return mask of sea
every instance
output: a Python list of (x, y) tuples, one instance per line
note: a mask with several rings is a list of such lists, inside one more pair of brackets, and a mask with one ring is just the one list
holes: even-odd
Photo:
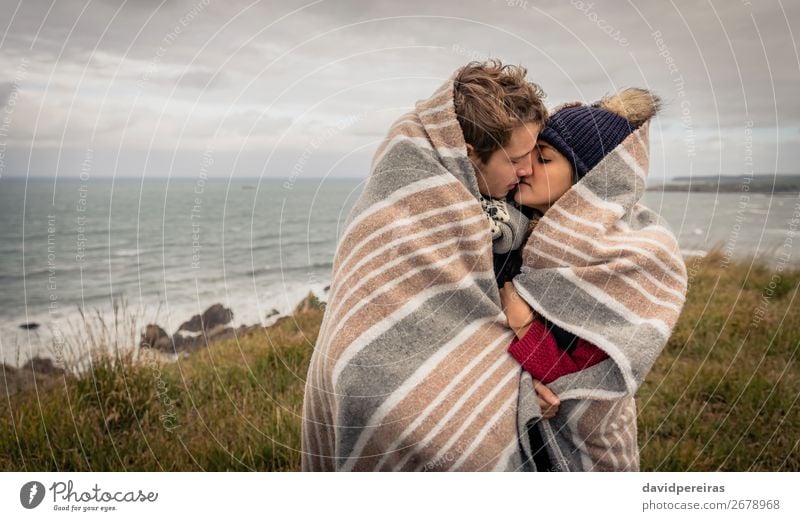
[[(0, 357), (5, 364), (17, 365), (36, 355), (47, 356), (54, 335), (67, 335), (88, 319), (104, 319), (107, 328), (111, 327), (115, 307), (132, 317), (134, 330), (152, 322), (173, 333), (182, 322), (218, 302), (234, 311), (234, 324), (268, 324), (292, 310), (309, 291), (323, 299), (330, 280), (334, 252), (348, 215), (364, 186), (365, 179), (293, 179), (73, 178), (5, 178), (0, 179)], [(643, 203), (661, 214), (672, 227), (686, 256), (704, 255), (715, 247), (732, 259), (756, 260), (771, 265), (800, 263), (800, 253), (791, 259), (792, 240), (800, 217), (799, 194), (767, 195), (744, 192), (731, 193), (646, 192)], [(23, 329), (21, 325), (38, 324), (36, 329)]]

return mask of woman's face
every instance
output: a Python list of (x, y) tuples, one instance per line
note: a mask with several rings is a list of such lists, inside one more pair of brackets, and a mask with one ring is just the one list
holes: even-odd
[(526, 176), (520, 179), (518, 188), (514, 195), (515, 202), (519, 204), (537, 209), (543, 213), (573, 185), (573, 169), (569, 160), (562, 154), (546, 142), (540, 139), (532, 154), (532, 175)]

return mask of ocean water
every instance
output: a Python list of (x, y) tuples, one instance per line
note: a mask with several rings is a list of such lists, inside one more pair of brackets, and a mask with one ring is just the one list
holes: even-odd
[[(46, 348), (53, 330), (65, 331), (80, 318), (79, 308), (108, 317), (115, 302), (125, 302), (140, 326), (153, 321), (173, 333), (182, 322), (218, 301), (234, 310), (234, 324), (269, 323), (272, 310), (287, 314), (309, 290), (324, 298), (338, 238), (351, 208), (363, 187), (364, 180), (345, 179), (301, 180), (289, 184), (285, 180), (111, 179), (38, 179), (2, 178), (0, 182), (0, 355), (5, 362), (23, 361)], [(717, 245), (734, 258), (761, 257), (768, 263), (774, 262), (794, 233), (790, 219), (800, 217), (800, 200), (797, 195), (768, 196), (744, 193), (702, 194), (648, 192), (643, 202), (663, 215), (678, 236), (685, 254), (700, 254)], [(37, 331), (22, 330), (19, 325), (32, 322), (42, 324)]]
[(724, 256), (734, 259), (754, 260), (773, 267), (778, 264), (799, 265), (800, 261), (800, 244), (793, 240), (800, 223), (800, 194), (759, 194), (743, 191), (735, 193), (646, 192), (642, 202), (663, 216), (677, 236), (683, 255), (701, 255), (714, 248), (721, 248)]
[[(156, 322), (171, 333), (192, 316), (218, 301), (234, 310), (234, 324), (268, 323), (266, 317), (273, 309), (285, 315), (310, 291), (322, 296), (328, 283), (339, 232), (363, 184), (353, 180), (299, 181), (289, 184), (281, 180), (93, 179), (30, 180), (6, 178), (0, 180), (0, 347), (3, 360), (14, 363), (19, 348), (22, 362), (45, 347), (54, 331), (67, 333), (80, 318), (78, 308), (110, 318), (114, 302), (123, 302), (139, 323)], [(21, 330), (19, 325), (33, 321), (42, 325), (37, 331)]]

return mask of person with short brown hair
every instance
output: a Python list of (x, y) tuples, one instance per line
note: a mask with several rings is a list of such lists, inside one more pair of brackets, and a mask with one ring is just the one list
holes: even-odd
[(520, 66), (504, 65), (497, 59), (484, 62), (471, 62), (464, 66), (455, 77), (453, 97), (456, 116), (463, 133), (468, 155), (474, 171), (480, 195), (480, 200), (491, 230), (494, 254), (505, 254), (521, 246), (528, 219), (504, 199), (516, 188), (520, 179), (532, 173), (532, 155), (539, 133), (547, 119), (547, 111), (542, 100), (544, 93), (540, 87), (526, 79), (526, 69)]
[(504, 65), (497, 59), (484, 62), (472, 62), (463, 67), (454, 82), (454, 100), (456, 116), (464, 134), (468, 154), (475, 168), (480, 190), (483, 195), (495, 198), (505, 197), (516, 185), (519, 178), (531, 172), (531, 157), (539, 132), (547, 120), (547, 111), (542, 100), (544, 93), (540, 87), (526, 79), (526, 69), (520, 66)]
[[(492, 253), (499, 246), (513, 248), (513, 237), (522, 237), (526, 224), (515, 235), (501, 206), (520, 178), (531, 173), (531, 155), (545, 118), (538, 87), (525, 81), (525, 69), (492, 62), (461, 67), (435, 91), (394, 123), (375, 153), (368, 181), (351, 211), (337, 246), (326, 312), (309, 365), (304, 399), (302, 438), (303, 470), (515, 470), (529, 467), (529, 457), (520, 447), (517, 416), (519, 366), (500, 346), (511, 339), (492, 274)], [(452, 458), (452, 442), (461, 438), (467, 425), (471, 427), (468, 450)], [(465, 404), (471, 404), (471, 419), (461, 418)], [(475, 385), (462, 385), (465, 380), (481, 374)]]

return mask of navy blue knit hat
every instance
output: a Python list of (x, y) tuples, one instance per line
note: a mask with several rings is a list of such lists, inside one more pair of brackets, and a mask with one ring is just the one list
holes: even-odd
[(591, 105), (576, 103), (565, 105), (552, 114), (547, 123), (540, 133), (539, 137), (550, 144), (565, 156), (573, 165), (577, 181), (590, 171), (610, 152), (635, 130), (657, 113), (661, 101), (648, 91), (641, 89), (625, 89), (619, 93)]

